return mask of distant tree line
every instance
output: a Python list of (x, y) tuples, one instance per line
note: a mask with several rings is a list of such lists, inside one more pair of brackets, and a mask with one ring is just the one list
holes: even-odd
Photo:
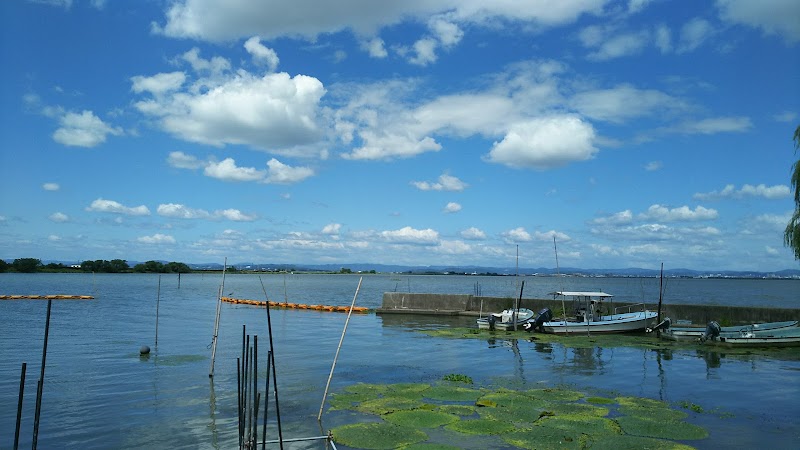
[(40, 272), (85, 272), (108, 273), (188, 273), (193, 271), (187, 264), (179, 262), (170, 262), (166, 264), (156, 261), (149, 261), (137, 264), (132, 269), (125, 260), (115, 259), (110, 261), (106, 260), (84, 261), (77, 267), (73, 266), (66, 266), (61, 263), (55, 263), (43, 264), (40, 259), (32, 258), (17, 258), (10, 264), (0, 258), (0, 273), (5, 272), (33, 273)]

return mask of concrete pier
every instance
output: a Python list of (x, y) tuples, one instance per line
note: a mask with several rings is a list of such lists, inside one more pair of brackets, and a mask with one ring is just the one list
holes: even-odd
[[(376, 314), (407, 314), (479, 316), (513, 307), (515, 298), (484, 297), (462, 294), (435, 294), (388, 292), (383, 295), (382, 307), (376, 310)], [(734, 325), (794, 320), (800, 320), (800, 309), (744, 307), (739, 307), (708, 305), (686, 305), (662, 304), (662, 318), (668, 317), (675, 321), (684, 321), (703, 326), (712, 320), (724, 325)], [(531, 309), (536, 312), (546, 307), (551, 309), (556, 317), (562, 314), (562, 300), (523, 298), (519, 307)], [(614, 308), (623, 313), (622, 308), (636, 304), (621, 302), (604, 302), (604, 307), (608, 309)], [(573, 313), (571, 300), (566, 300), (567, 315)], [(656, 311), (658, 306), (657, 301), (646, 305), (649, 310)]]

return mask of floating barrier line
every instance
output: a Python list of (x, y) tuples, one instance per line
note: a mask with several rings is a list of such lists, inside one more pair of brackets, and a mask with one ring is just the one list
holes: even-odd
[(87, 300), (94, 299), (94, 297), (90, 295), (69, 295), (65, 294), (45, 295), (10, 295), (0, 294), (0, 300)]
[[(269, 301), (269, 307), (273, 308), (277, 307), (281, 308), (300, 309), (305, 309), (321, 311), (338, 312), (348, 312), (351, 308), (347, 306), (313, 305), (282, 302)], [(220, 297), (221, 301), (234, 304), (243, 304), (261, 307), (266, 307), (268, 302), (248, 299), (240, 299), (229, 297)], [(360, 313), (367, 313), (370, 309), (366, 307), (353, 307), (353, 312)]]

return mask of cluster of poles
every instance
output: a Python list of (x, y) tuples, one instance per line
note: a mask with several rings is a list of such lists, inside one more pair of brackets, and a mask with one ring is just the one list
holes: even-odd
[[(249, 336), (246, 331), (246, 324), (242, 329), (242, 345), (241, 356), (237, 357), (238, 441), (240, 450), (256, 450), (260, 447), (265, 450), (267, 444), (278, 444), (282, 450), (284, 442), (313, 441), (324, 440), (335, 450), (336, 448), (331, 435), (289, 439), (284, 439), (282, 431), (271, 321), (269, 302), (267, 300), (266, 305), (269, 348), (267, 353), (263, 405), (263, 416), (258, 416), (262, 406), (262, 394), (258, 388), (258, 335)], [(318, 418), (320, 422), (322, 412), (343, 340), (360, 288), (362, 279), (359, 283), (350, 308), (326, 385)], [(270, 392), (274, 400), (278, 439), (267, 440), (267, 432)], [(219, 322), (219, 303), (215, 325), (214, 344), (217, 337)], [(262, 281), (262, 287), (265, 297), (268, 297)], [(212, 371), (209, 375), (213, 377), (213, 355), (212, 358)], [(259, 418), (263, 421), (259, 431)]]
[[(258, 449), (258, 423), (261, 400), (261, 393), (258, 389), (258, 335), (253, 336), (252, 345), (250, 335), (246, 333), (246, 326), (243, 325), (242, 336), (242, 355), (237, 360), (238, 421), (239, 449)], [(274, 358), (272, 348), (267, 352), (267, 367), (264, 394), (263, 420), (261, 445), (262, 449), (266, 448), (266, 437), (271, 377), (273, 381), (272, 387), (275, 400), (275, 409), (279, 438), (278, 442), (283, 446), (283, 441)]]
[[(36, 450), (38, 442), (38, 435), (42, 403), (42, 396), (46, 362), (52, 300), (48, 300), (44, 338), (43, 347), (40, 377), (37, 384), (37, 393), (35, 405), (35, 412), (33, 430), (32, 449)], [(20, 382), (17, 413), (15, 429), (15, 436), (13, 449), (17, 450), (19, 446), (19, 441), (22, 412), (27, 365), (24, 361), (22, 364)]]

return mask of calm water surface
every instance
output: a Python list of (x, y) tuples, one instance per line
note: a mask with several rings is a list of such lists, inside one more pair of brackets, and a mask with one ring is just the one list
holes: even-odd
[[(180, 287), (176, 276), (161, 276), (160, 294), (158, 275), (0, 274), (0, 294), (93, 294), (95, 301), (53, 301), (39, 439), (40, 448), (236, 448), (236, 357), (240, 355), (243, 324), (250, 335), (259, 335), (262, 356), (267, 350), (266, 310), (223, 303), (214, 381), (208, 377), (216, 300), (220, 275), (183, 275)], [(758, 448), (768, 441), (771, 448), (795, 448), (800, 435), (800, 349), (744, 356), (685, 349), (655, 351), (636, 348), (574, 349), (525, 341), (454, 340), (428, 337), (417, 330), (454, 326), (473, 326), (472, 319), (368, 314), (352, 316), (331, 388), (334, 393), (353, 383), (433, 382), (450, 373), (468, 374), (481, 386), (544, 387), (566, 384), (600, 394), (640, 396), (674, 402), (690, 402), (720, 413), (691, 414), (689, 420), (710, 430), (709, 440), (687, 442), (699, 448)], [(320, 434), (316, 417), (346, 314), (273, 309), (272, 320), (284, 438)], [(0, 301), (0, 448), (12, 447), (21, 364), (27, 362), (21, 446), (31, 446), (36, 386), (40, 370), (46, 301)], [(665, 302), (749, 305), (797, 308), (800, 292), (799, 280), (679, 280), (668, 280)], [(374, 308), (380, 305), (383, 292), (394, 291), (456, 293), (513, 296), (516, 280), (507, 277), (413, 276), (365, 275), (357, 304)], [(360, 277), (334, 275), (262, 275), (270, 300), (349, 306)], [(658, 279), (574, 279), (565, 289), (604, 289), (621, 301), (658, 299)], [(265, 299), (258, 276), (235, 275), (226, 277), (224, 294), (240, 298)], [(563, 279), (527, 277), (525, 298), (545, 298)], [(324, 430), (353, 421), (347, 413), (325, 411), (322, 426)], [(143, 344), (154, 348), (150, 358), (140, 358), (138, 351)], [(159, 302), (158, 343), (155, 347), (155, 318), (157, 298)], [(305, 444), (286, 448), (321, 448)]]

